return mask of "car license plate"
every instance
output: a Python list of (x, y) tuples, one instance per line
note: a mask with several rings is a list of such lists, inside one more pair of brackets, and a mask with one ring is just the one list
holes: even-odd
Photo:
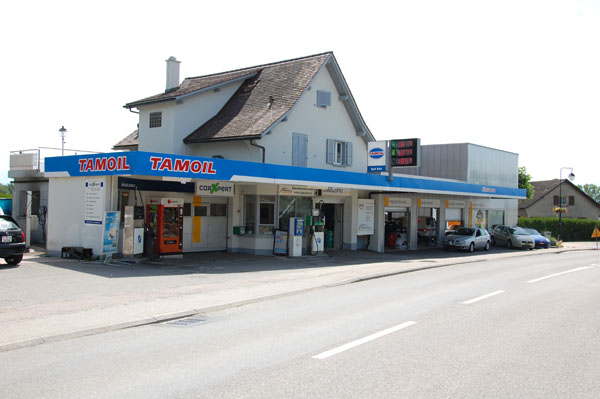
[(2, 243), (11, 243), (12, 241), (12, 236), (2, 236)]

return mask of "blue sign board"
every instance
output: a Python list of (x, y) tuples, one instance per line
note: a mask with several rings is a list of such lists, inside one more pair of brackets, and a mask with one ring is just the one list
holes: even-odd
[(446, 192), (460, 195), (481, 194), (497, 197), (526, 198), (526, 192), (522, 189), (494, 186), (486, 186), (462, 182), (403, 176), (395, 176), (391, 182), (384, 175), (351, 172), (239, 161), (168, 154), (134, 151), (76, 156), (52, 157), (45, 160), (46, 176), (104, 176), (109, 175), (136, 176), (165, 176), (177, 178), (229, 181), (251, 181), (270, 182), (274, 184), (307, 184), (312, 185), (316, 182), (323, 185), (338, 186), (371, 190), (404, 191), (433, 192), (442, 193)]

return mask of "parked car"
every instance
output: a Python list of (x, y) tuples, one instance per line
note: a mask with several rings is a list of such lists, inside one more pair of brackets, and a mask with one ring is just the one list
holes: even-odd
[(488, 234), (490, 237), (490, 239), (491, 245), (495, 245), (495, 240), (493, 235), (492, 232), (493, 229), (488, 228), (484, 228), (484, 229)]
[(541, 234), (536, 230), (531, 228), (524, 228), (524, 230), (534, 238), (534, 247), (537, 248), (542, 248), (546, 249), (550, 247), (551, 243), (550, 240)]
[(535, 245), (535, 241), (533, 237), (526, 232), (523, 228), (515, 226), (498, 225), (493, 229), (493, 234), (495, 241), (498, 245), (505, 245), (509, 248), (522, 248), (533, 249)]
[(488, 251), (490, 248), (491, 241), (490, 236), (486, 230), (481, 228), (467, 228), (463, 227), (444, 238), (443, 243), (444, 248), (449, 249), (456, 249), (467, 250), (472, 253), (476, 249), (482, 249)]
[(15, 220), (11, 216), (5, 215), (0, 215), (0, 257), (4, 259), (8, 265), (16, 265), (21, 262), (26, 246), (25, 239), (25, 235)]

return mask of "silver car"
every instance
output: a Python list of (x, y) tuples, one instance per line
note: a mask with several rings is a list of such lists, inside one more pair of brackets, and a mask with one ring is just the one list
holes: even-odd
[(498, 225), (493, 229), (493, 234), (496, 244), (500, 245), (504, 245), (508, 248), (522, 248), (533, 249), (535, 246), (535, 239), (530, 235), (521, 227), (513, 226)]
[(491, 237), (485, 229), (479, 228), (463, 228), (458, 229), (457, 231), (445, 237), (443, 241), (443, 245), (445, 249), (456, 249), (467, 250), (472, 253), (476, 249), (482, 249), (487, 251), (490, 249)]

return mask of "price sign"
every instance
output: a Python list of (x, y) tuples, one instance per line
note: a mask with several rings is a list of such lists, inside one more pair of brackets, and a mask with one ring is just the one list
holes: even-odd
[(390, 140), (391, 166), (394, 167), (412, 167), (419, 166), (420, 144), (420, 139), (404, 139), (400, 140)]

